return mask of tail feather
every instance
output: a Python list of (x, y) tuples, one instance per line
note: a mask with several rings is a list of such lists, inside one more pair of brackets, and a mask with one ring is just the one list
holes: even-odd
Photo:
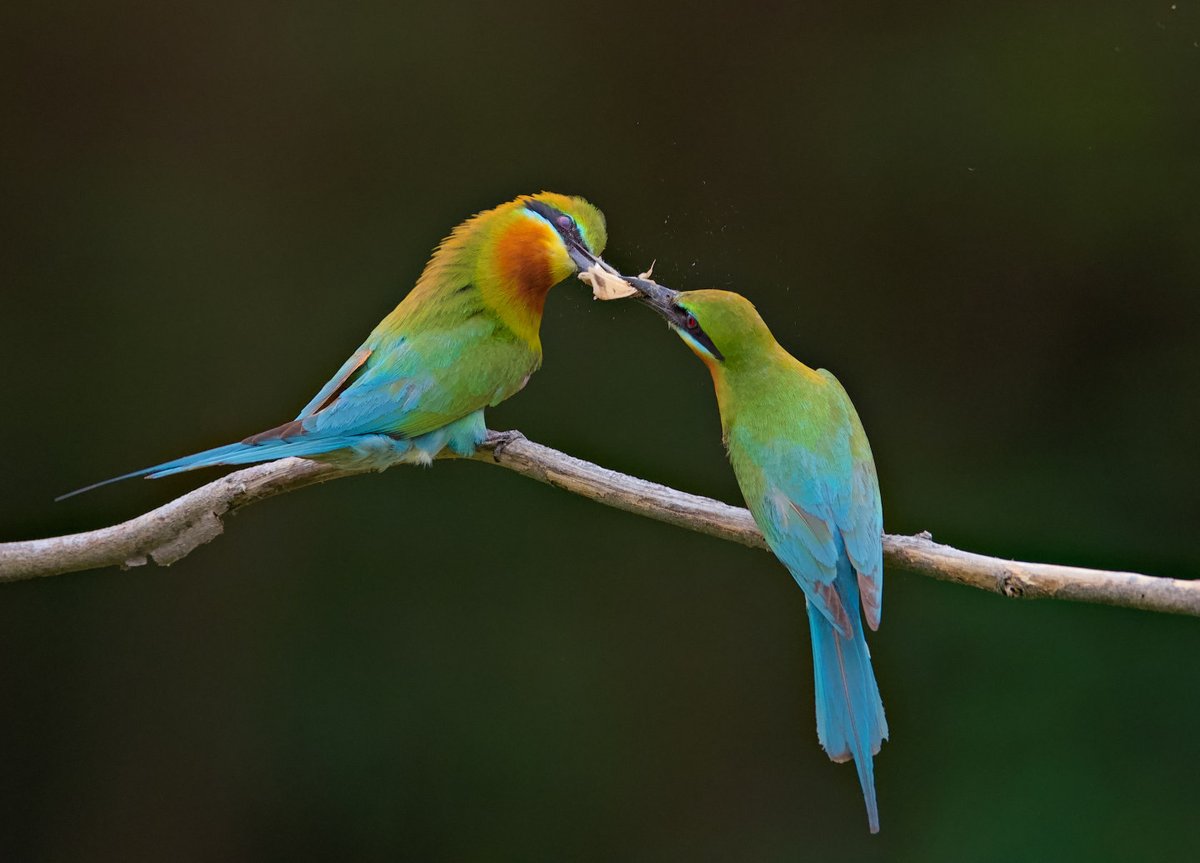
[(211, 449), (108, 479), (61, 495), (56, 500), (61, 500), (116, 482), (137, 477), (160, 478), (196, 469), (221, 465), (244, 465), (292, 457), (314, 457), (340, 451), (335, 463), (345, 467), (380, 470), (402, 461), (428, 465), (444, 447), (449, 446), (457, 455), (470, 456), (487, 435), (483, 412), (481, 408), (444, 425), (410, 438), (370, 432), (342, 433), (331, 431), (314, 433), (297, 420), (246, 438), (240, 442)]
[[(874, 785), (872, 756), (878, 752), (882, 741), (888, 737), (887, 724), (859, 614), (853, 614), (852, 638), (841, 636), (819, 610), (809, 604), (808, 613), (814, 659), (817, 729), (820, 743), (834, 761), (854, 759), (865, 801), (871, 833), (879, 830), (878, 810)], [(857, 608), (857, 587), (852, 571), (844, 579), (839, 571), (838, 582), (839, 592), (856, 595), (841, 597), (848, 608)], [(849, 571), (849, 563), (843, 558), (844, 565)]]
[(347, 446), (350, 441), (348, 437), (324, 437), (271, 441), (259, 444), (235, 443), (211, 449), (104, 480), (72, 491), (57, 497), (56, 502), (109, 484), (137, 477), (158, 478), (196, 469), (221, 465), (243, 465), (269, 461), (294, 456), (302, 457), (318, 455)]

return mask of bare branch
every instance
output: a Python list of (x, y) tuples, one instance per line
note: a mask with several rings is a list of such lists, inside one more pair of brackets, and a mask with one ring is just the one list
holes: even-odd
[(309, 485), (350, 474), (327, 465), (296, 458), (290, 458), (237, 471), (201, 487), (147, 513), (112, 527), (60, 537), (0, 544), (0, 583), (110, 566), (125, 568), (142, 565), (151, 560), (165, 567), (179, 560), (198, 547), (223, 533), (222, 518), (254, 502)]
[[(110, 566), (132, 567), (149, 561), (168, 566), (223, 532), (223, 518), (258, 500), (355, 473), (308, 460), (290, 458), (234, 472), (139, 517), (108, 528), (68, 536), (0, 544), (0, 583)], [(1016, 562), (975, 554), (933, 542), (928, 535), (883, 537), (886, 563), (920, 574), (994, 592), (1012, 598), (1054, 598), (1200, 616), (1200, 582), (1046, 564)], [(767, 547), (748, 510), (612, 471), (533, 442), (515, 432), (491, 433), (473, 460), (492, 463), (553, 486), (626, 511), (752, 547)]]

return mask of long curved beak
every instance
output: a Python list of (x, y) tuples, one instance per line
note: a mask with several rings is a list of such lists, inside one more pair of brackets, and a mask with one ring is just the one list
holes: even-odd
[(624, 277), (625, 281), (640, 293), (634, 298), (651, 308), (666, 320), (671, 329), (675, 330), (698, 354), (706, 354), (714, 360), (723, 362), (725, 357), (704, 331), (700, 329), (692, 314), (678, 304), (680, 293), (650, 280), (638, 277)]
[(582, 245), (569, 238), (564, 237), (564, 241), (568, 255), (581, 273), (594, 267), (598, 267), (619, 278), (624, 278), (616, 269)]
[(636, 277), (621, 276), (625, 281), (641, 293), (636, 298), (647, 306), (653, 309), (670, 322), (677, 323), (678, 314), (676, 302), (679, 292), (671, 289), (649, 280)]

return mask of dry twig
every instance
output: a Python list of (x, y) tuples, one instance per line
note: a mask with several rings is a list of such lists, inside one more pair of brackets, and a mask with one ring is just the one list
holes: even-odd
[[(223, 532), (223, 518), (259, 500), (354, 473), (312, 461), (290, 458), (236, 471), (136, 518), (108, 528), (73, 535), (0, 544), (0, 583), (110, 566), (131, 567), (149, 562), (170, 565)], [(1010, 561), (967, 552), (934, 542), (927, 534), (915, 536), (884, 535), (885, 562), (891, 566), (1017, 598), (1054, 598), (1200, 616), (1200, 582), (1047, 564)], [(765, 548), (764, 540), (747, 510), (622, 474), (527, 440), (517, 432), (491, 433), (473, 460), (494, 463), (528, 477), (620, 509), (752, 547)]]

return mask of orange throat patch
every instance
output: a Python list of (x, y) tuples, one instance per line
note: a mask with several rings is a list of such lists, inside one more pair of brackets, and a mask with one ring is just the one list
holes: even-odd
[(551, 227), (531, 219), (524, 219), (509, 226), (496, 244), (495, 253), (496, 269), (509, 300), (532, 314), (541, 315), (548, 291), (557, 281), (552, 255), (559, 241)]

